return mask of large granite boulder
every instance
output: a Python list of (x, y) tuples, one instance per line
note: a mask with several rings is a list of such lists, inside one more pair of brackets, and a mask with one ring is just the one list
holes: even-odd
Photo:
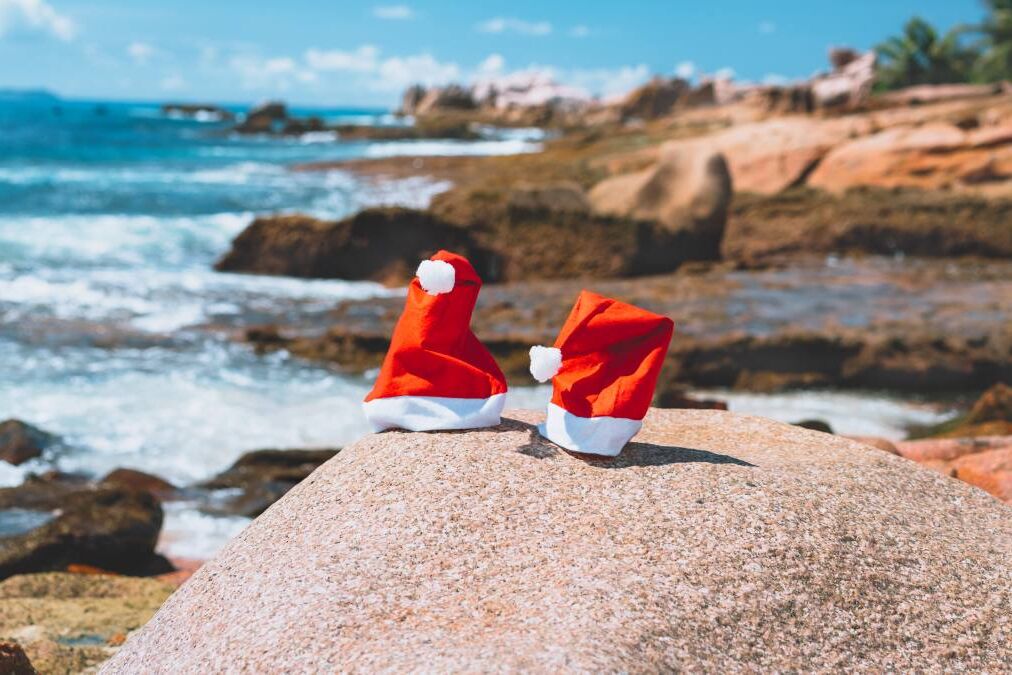
[(687, 95), (691, 88), (689, 82), (680, 78), (673, 78), (669, 79), (656, 77), (650, 81), (628, 93), (619, 105), (620, 114), (623, 119), (653, 120), (671, 113), (681, 98)]
[(657, 164), (644, 170), (608, 178), (594, 186), (588, 196), (595, 213), (603, 215), (656, 222), (671, 233), (688, 233), (696, 236), (703, 250), (690, 257), (695, 259), (718, 258), (718, 252), (733, 192), (731, 178), (724, 156), (701, 145), (675, 143), (662, 146)]
[(388, 433), (369, 436), (344, 450), (279, 501), (191, 578), (103, 669), (105, 673), (388, 671), (826, 671), (895, 670), (1001, 671), (1012, 658), (1012, 511), (985, 493), (887, 453), (841, 438), (725, 411), (652, 411), (642, 432), (618, 459), (605, 461), (573, 456), (540, 439), (533, 425), (535, 413), (515, 413), (494, 429), (446, 433)]
[(834, 192), (841, 192), (858, 186), (899, 187), (912, 187), (930, 190), (961, 188), (1009, 187), (1012, 174), (1012, 123), (966, 130), (948, 122), (932, 122), (918, 126), (899, 126), (841, 144), (826, 155), (807, 181), (810, 186)]

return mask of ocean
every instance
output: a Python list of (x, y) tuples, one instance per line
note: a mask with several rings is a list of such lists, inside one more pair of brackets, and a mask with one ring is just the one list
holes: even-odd
[[(117, 467), (137, 468), (186, 486), (225, 469), (245, 451), (263, 448), (343, 446), (367, 431), (358, 404), (370, 385), (366, 377), (349, 377), (278, 354), (260, 357), (228, 336), (245, 326), (312, 312), (324, 312), (341, 300), (403, 293), (371, 283), (305, 280), (217, 273), (211, 266), (256, 214), (298, 211), (325, 218), (340, 218), (371, 204), (421, 206), (447, 185), (421, 178), (382, 183), (362, 182), (345, 172), (290, 172), (291, 163), (401, 154), (506, 153), (538, 149), (534, 134), (505, 134), (474, 142), (337, 142), (327, 133), (284, 139), (235, 136), (225, 122), (166, 116), (155, 103), (0, 101), (0, 420), (15, 416), (63, 437), (65, 446), (52, 456), (17, 467), (0, 462), (0, 485), (18, 484), (28, 472), (54, 468), (99, 477)], [(166, 553), (184, 557), (205, 557), (247, 521), (206, 515), (185, 504), (167, 504)], [(294, 109), (292, 115), (319, 115), (332, 122), (383, 124), (397, 123), (384, 110)]]
[[(537, 131), (492, 131), (480, 141), (340, 142), (328, 133), (281, 139), (235, 136), (221, 120), (167, 117), (155, 103), (0, 100), (0, 420), (15, 417), (62, 436), (64, 444), (52, 455), (15, 468), (0, 461), (0, 485), (18, 485), (29, 472), (57, 469), (99, 477), (117, 467), (139, 468), (184, 486), (212, 476), (254, 448), (342, 447), (367, 431), (358, 405), (370, 385), (369, 376), (349, 376), (278, 353), (262, 357), (229, 336), (247, 326), (325, 312), (342, 300), (404, 293), (370, 283), (223, 274), (211, 267), (256, 214), (296, 211), (336, 219), (373, 204), (422, 205), (448, 185), (421, 177), (375, 183), (343, 171), (291, 172), (292, 163), (394, 155), (523, 153), (540, 148)], [(906, 424), (936, 422), (939, 414), (892, 401), (842, 394), (789, 393), (772, 398), (714, 392), (729, 399), (733, 409), (766, 414), (789, 421), (817, 415), (845, 431), (897, 436)], [(160, 551), (179, 558), (205, 559), (246, 524), (248, 519), (208, 515), (187, 502), (169, 502)], [(332, 122), (390, 124), (400, 123), (382, 110), (294, 109), (293, 115), (318, 115)], [(512, 390), (511, 406), (536, 407), (548, 399), (545, 386)]]

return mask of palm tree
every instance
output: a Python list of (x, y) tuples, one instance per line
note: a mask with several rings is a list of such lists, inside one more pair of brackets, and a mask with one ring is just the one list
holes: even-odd
[(981, 25), (972, 27), (973, 31), (981, 35), (979, 45), (981, 52), (974, 69), (975, 79), (986, 82), (1012, 79), (1012, 0), (984, 0), (989, 10), (989, 15)]
[[(878, 83), (881, 88), (890, 89), (922, 84), (937, 84), (967, 81), (977, 54), (974, 50), (961, 44), (962, 31), (954, 30), (940, 38), (938, 32), (928, 23), (917, 16), (907, 22), (901, 35), (890, 38), (876, 48), (880, 59)], [(1004, 3), (1011, 0), (991, 0)]]

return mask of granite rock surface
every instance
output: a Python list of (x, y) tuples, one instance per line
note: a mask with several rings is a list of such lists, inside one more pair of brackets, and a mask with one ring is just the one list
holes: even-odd
[(651, 410), (642, 432), (617, 460), (603, 461), (572, 455), (539, 438), (533, 425), (539, 414), (512, 412), (498, 428), (450, 433), (389, 432), (367, 437), (343, 450), (262, 515), (169, 599), (157, 615), (102, 668), (108, 673), (516, 670), (638, 672), (678, 669), (709, 672), (870, 670), (998, 672), (1012, 660), (1012, 510), (978, 489), (949, 479), (901, 458), (844, 438), (716, 410)]

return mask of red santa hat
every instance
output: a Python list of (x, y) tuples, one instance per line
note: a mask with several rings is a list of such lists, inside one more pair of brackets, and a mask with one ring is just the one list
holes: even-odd
[(563, 447), (578, 452), (616, 457), (630, 439), (639, 431), (652, 399), (661, 368), (674, 330), (674, 324), (670, 319), (628, 304), (582, 290), (553, 347), (536, 346), (531, 349), (531, 374), (542, 383), (554, 377), (554, 393), (548, 406), (546, 422), (538, 428), (543, 436)]
[(394, 330), (390, 346), (375, 384), (363, 403), (365, 414), (374, 430), (400, 428), (416, 431), (474, 428), (498, 425), (507, 389), (505, 378), (492, 356), (470, 329), (471, 317), (482, 282), (466, 258), (446, 251), (439, 251), (430, 260), (422, 261), (410, 286), (405, 308)]

